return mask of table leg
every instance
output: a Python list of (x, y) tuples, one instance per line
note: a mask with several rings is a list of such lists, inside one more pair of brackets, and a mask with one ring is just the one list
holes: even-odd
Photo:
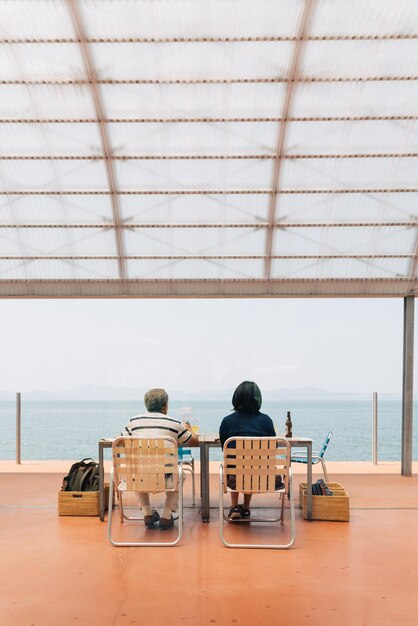
[(201, 516), (202, 522), (209, 522), (210, 517), (209, 484), (209, 450), (208, 446), (202, 445), (200, 447), (200, 473), (201, 495)]
[(105, 508), (104, 495), (104, 460), (103, 447), (99, 441), (99, 509), (100, 521), (104, 521)]
[(307, 519), (312, 521), (312, 503), (313, 505), (312, 496), (312, 443), (307, 443), (307, 484), (308, 488), (307, 499)]

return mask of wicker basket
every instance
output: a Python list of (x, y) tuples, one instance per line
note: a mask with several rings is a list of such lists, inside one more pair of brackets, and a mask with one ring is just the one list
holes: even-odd
[[(86, 491), (82, 492), (78, 491), (58, 491), (58, 512), (59, 516), (97, 516), (100, 514), (99, 505), (99, 491)], [(105, 490), (104, 494), (105, 500), (105, 509), (107, 509), (109, 490), (109, 485), (105, 485)]]
[[(327, 483), (328, 488), (333, 492), (333, 496), (312, 496), (312, 520), (337, 521), (349, 521), (349, 495), (342, 485), (335, 483)], [(299, 487), (299, 503), (303, 511), (303, 518), (307, 520), (307, 483), (301, 483)]]

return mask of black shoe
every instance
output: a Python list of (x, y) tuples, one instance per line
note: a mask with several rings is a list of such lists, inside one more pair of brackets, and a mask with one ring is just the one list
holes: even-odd
[(160, 518), (159, 522), (159, 526), (160, 530), (166, 530), (172, 528), (174, 525), (174, 519), (172, 515), (171, 515), (169, 519), (162, 517)]
[(229, 511), (228, 518), (229, 521), (236, 521), (239, 519), (241, 519), (241, 510), (239, 506), (235, 507), (231, 507)]
[(144, 516), (144, 523), (147, 528), (152, 528), (156, 522), (157, 523), (160, 519), (160, 517), (157, 511), (153, 510), (151, 514), (152, 515), (148, 515)]
[(244, 508), (243, 504), (239, 506), (240, 510), (241, 518), (247, 519), (250, 518), (251, 514), (251, 512), (249, 508)]

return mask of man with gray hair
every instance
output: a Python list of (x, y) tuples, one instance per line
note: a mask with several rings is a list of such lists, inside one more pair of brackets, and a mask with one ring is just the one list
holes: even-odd
[[(139, 436), (145, 438), (149, 436), (169, 436), (176, 440), (178, 445), (183, 446), (194, 447), (199, 445), (198, 435), (194, 433), (189, 423), (183, 423), (178, 419), (168, 416), (168, 395), (164, 389), (155, 388), (150, 390), (145, 394), (144, 401), (147, 411), (131, 418), (121, 436)], [(151, 509), (149, 493), (138, 493), (139, 502), (144, 514), (144, 523), (147, 528), (152, 528), (157, 521), (161, 530), (170, 529), (174, 524), (173, 512), (177, 511), (178, 503), (178, 492), (167, 491), (164, 509), (160, 518), (157, 511)]]

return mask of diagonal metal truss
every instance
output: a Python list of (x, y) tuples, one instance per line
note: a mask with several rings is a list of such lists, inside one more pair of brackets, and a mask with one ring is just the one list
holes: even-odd
[(103, 153), (105, 161), (109, 191), (112, 207), (114, 232), (115, 233), (118, 262), (119, 278), (123, 281), (126, 277), (123, 239), (118, 198), (118, 190), (115, 172), (113, 166), (111, 146), (106, 126), (104, 108), (100, 92), (99, 84), (91, 53), (87, 43), (87, 39), (78, 4), (76, 0), (67, 0), (67, 4), (68, 8), (80, 48), (87, 76), (87, 83), (90, 87), (97, 118), (97, 122), (99, 127)]
[(298, 78), (299, 66), (302, 50), (302, 43), (304, 39), (308, 22), (310, 18), (313, 7), (313, 0), (305, 0), (304, 8), (302, 13), (297, 36), (294, 47), (293, 53), (284, 101), (283, 112), (281, 117), (283, 121), (279, 124), (279, 129), (276, 149), (276, 153), (268, 212), (268, 223), (265, 254), (266, 259), (265, 264), (264, 275), (266, 280), (271, 279), (271, 260), (273, 248), (274, 231), (276, 222), (276, 215), (278, 194), (280, 186), (280, 178), (286, 139), (286, 134), (288, 127), (288, 119), (291, 110), (293, 91), (295, 82)]

